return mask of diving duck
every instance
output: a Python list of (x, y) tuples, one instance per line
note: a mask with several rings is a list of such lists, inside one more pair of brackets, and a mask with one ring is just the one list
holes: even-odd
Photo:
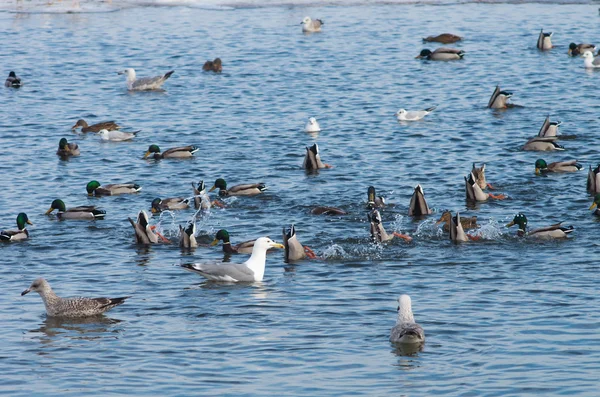
[(377, 243), (381, 243), (391, 241), (395, 237), (401, 238), (407, 242), (413, 241), (410, 236), (394, 232), (390, 236), (386, 231), (383, 226), (381, 216), (378, 210), (374, 209), (368, 216), (368, 219), (370, 223), (370, 232), (372, 240)]
[(545, 160), (541, 159), (537, 159), (535, 163), (535, 174), (539, 175), (552, 172), (561, 173), (570, 172), (574, 172), (578, 171), (582, 169), (582, 165), (575, 160), (564, 161), (558, 162), (554, 162), (547, 164)]
[(234, 246), (231, 245), (230, 238), (228, 231), (224, 229), (220, 229), (216, 234), (214, 239), (210, 245), (213, 246), (218, 245), (219, 241), (223, 241), (223, 252), (230, 254), (237, 253), (248, 254), (252, 253), (255, 242), (255, 240), (251, 240), (240, 243)]
[(82, 206), (66, 209), (65, 205), (63, 201), (59, 199), (55, 199), (51, 204), (51, 207), (47, 210), (45, 214), (48, 215), (56, 209), (58, 211), (57, 214), (58, 219), (63, 220), (63, 219), (82, 220), (91, 220), (102, 219), (106, 216), (106, 211), (98, 209), (94, 206)]
[(541, 30), (537, 41), (537, 47), (538, 49), (543, 51), (552, 49), (553, 47), (551, 40), (551, 38), (553, 34), (552, 32), (548, 33), (544, 33), (542, 28)]
[(164, 199), (156, 198), (152, 201), (151, 206), (151, 213), (159, 213), (163, 211), (170, 210), (181, 210), (189, 208), (189, 198), (175, 197), (173, 198), (168, 198)]
[(522, 150), (527, 151), (559, 151), (564, 150), (564, 147), (556, 143), (556, 137), (542, 138), (537, 136), (528, 140), (526, 144), (522, 148)]
[(450, 218), (449, 232), (450, 240), (454, 242), (465, 242), (469, 241), (469, 235), (465, 234), (459, 212), (457, 212), (455, 216)]
[(593, 44), (581, 43), (582, 44), (570, 43), (568, 52), (569, 56), (575, 57), (581, 55), (586, 51), (588, 51), (593, 52), (596, 48), (597, 47)]
[(308, 171), (314, 171), (320, 169), (328, 168), (332, 168), (332, 166), (321, 161), (318, 145), (315, 143), (310, 147), (306, 147), (306, 152), (302, 168)]
[(306, 33), (319, 32), (321, 31), (321, 26), (325, 24), (324, 23), (321, 19), (317, 19), (313, 21), (309, 16), (306, 16), (302, 21), (301, 23), (302, 27), (302, 31)]
[(472, 172), (471, 172), (468, 177), (465, 177), (466, 197), (467, 201), (475, 201), (480, 202), (487, 201), (489, 198), (501, 200), (506, 198), (506, 196), (502, 194), (495, 195), (490, 193), (484, 192), (477, 183), (475, 178)]
[(502, 91), (498, 85), (497, 85), (488, 103), (487, 107), (493, 109), (505, 109), (515, 107), (514, 104), (508, 102), (508, 99), (512, 97), (513, 93), (506, 91)]
[(473, 163), (471, 172), (474, 176), (477, 184), (478, 184), (481, 189), (485, 189), (488, 188), (493, 190), (494, 189), (492, 185), (488, 183), (487, 183), (485, 175), (485, 168), (486, 164), (484, 164), (480, 167), (476, 167), (476, 163)]
[(465, 52), (461, 50), (449, 48), (439, 48), (433, 51), (427, 49), (423, 49), (418, 56), (414, 57), (417, 58), (435, 61), (443, 61), (458, 60), (463, 59)]
[(80, 151), (78, 145), (75, 143), (68, 143), (67, 139), (66, 138), (62, 138), (59, 142), (59, 147), (56, 153), (56, 154), (62, 158), (66, 158), (72, 156), (78, 156), (80, 155)]
[(368, 199), (367, 208), (370, 209), (381, 208), (385, 206), (385, 201), (384, 197), (380, 196), (376, 196), (375, 188), (373, 186), (369, 186), (368, 189)]
[(462, 37), (452, 34), (448, 33), (444, 33), (436, 36), (429, 36), (422, 39), (425, 42), (437, 42), (445, 44), (449, 44), (457, 42), (462, 40)]
[(218, 178), (215, 182), (213, 186), (209, 191), (210, 192), (218, 188), (219, 190), (219, 196), (225, 197), (228, 196), (251, 196), (260, 194), (264, 192), (267, 188), (265, 184), (263, 183), (245, 184), (241, 184), (233, 186), (228, 190), (226, 181), (222, 178)]
[[(460, 222), (463, 230), (475, 229), (481, 227), (477, 223), (477, 216), (471, 217), (460, 217)], [(452, 216), (450, 211), (444, 211), (439, 219), (436, 223), (436, 225), (443, 224), (443, 230), (447, 232), (450, 231), (451, 220)]]
[(29, 233), (25, 227), (25, 224), (33, 225), (33, 224), (25, 213), (19, 213), (16, 219), (17, 226), (17, 230), (6, 230), (0, 231), (0, 241), (18, 241), (27, 239), (29, 237)]
[(422, 344), (425, 340), (424, 330), (420, 325), (415, 322), (411, 306), (411, 300), (410, 296), (404, 294), (398, 298), (397, 319), (396, 325), (392, 328), (389, 339), (391, 343), (410, 344)]
[(587, 191), (591, 194), (596, 194), (600, 193), (600, 162), (594, 170), (590, 165), (587, 180)]
[(423, 189), (419, 183), (415, 188), (412, 196), (410, 201), (408, 213), (409, 216), (419, 216), (428, 215), (433, 212), (428, 206), (424, 196)]
[(212, 206), (211, 200), (206, 191), (205, 183), (201, 180), (197, 186), (192, 182), (193, 191), (194, 195), (194, 208), (198, 209), (209, 210)]
[(596, 194), (594, 197), (594, 200), (589, 209), (590, 210), (594, 209), (594, 215), (600, 216), (600, 194)]
[(165, 74), (160, 76), (137, 78), (135, 70), (132, 68), (128, 68), (124, 70), (116, 73), (121, 75), (124, 74), (127, 76), (126, 84), (127, 83), (128, 90), (135, 91), (160, 90), (165, 81), (174, 73), (174, 70), (170, 71)]
[(5, 87), (18, 88), (20, 88), (22, 84), (21, 83), (21, 79), (16, 75), (14, 71), (10, 71), (12, 72), (9, 72), (9, 75), (5, 81)]
[(282, 234), (283, 236), (283, 244), (285, 248), (284, 259), (286, 263), (293, 261), (301, 260), (307, 258), (313, 259), (317, 257), (312, 250), (308, 247), (301, 244), (296, 237), (296, 233), (294, 225), (292, 224), (289, 229), (283, 228)]
[(322, 206), (318, 206), (312, 209), (311, 209), (310, 213), (314, 215), (347, 215), (347, 212), (339, 208), (334, 207)]
[(108, 121), (97, 123), (92, 125), (88, 125), (84, 119), (79, 119), (74, 126), (71, 127), (72, 130), (77, 130), (75, 129), (81, 128), (81, 132), (86, 133), (90, 132), (97, 133), (104, 129), (109, 131), (114, 130), (118, 130), (122, 127), (113, 121)]
[(205, 62), (202, 68), (203, 71), (212, 71), (216, 73), (221, 73), (222, 71), (222, 62), (220, 58), (215, 58), (213, 62), (209, 60)]
[(108, 196), (124, 194), (129, 194), (136, 193), (142, 190), (142, 187), (139, 185), (131, 183), (123, 184), (115, 184), (101, 185), (98, 181), (94, 180), (87, 183), (86, 190), (89, 196)]
[(154, 145), (150, 145), (147, 151), (144, 156), (144, 158), (150, 157), (156, 160), (167, 158), (189, 158), (193, 156), (193, 154), (200, 149), (195, 146), (191, 146), (177, 147), (169, 149), (164, 152), (161, 151), (158, 145), (152, 144)]
[(180, 235), (179, 246), (182, 248), (194, 248), (198, 246), (195, 235), (196, 231), (196, 227), (194, 222), (190, 222), (184, 227), (179, 224)]
[(558, 128), (561, 124), (561, 122), (560, 121), (552, 122), (550, 121), (549, 116), (547, 116), (544, 121), (540, 130), (538, 133), (537, 137), (544, 138), (549, 138), (558, 137)]
[(159, 238), (166, 243), (170, 243), (170, 241), (163, 236), (159, 232), (155, 231), (156, 227), (155, 225), (151, 226), (149, 223), (149, 217), (145, 210), (141, 210), (138, 214), (136, 221), (128, 217), (128, 219), (134, 229), (135, 233), (136, 242), (140, 244), (145, 244), (145, 245), (158, 243)]
[(511, 222), (506, 225), (506, 227), (510, 227), (514, 225), (518, 225), (519, 229), (517, 233), (520, 236), (524, 236), (547, 239), (566, 238), (570, 233), (574, 231), (574, 226), (569, 226), (565, 227), (561, 226), (562, 222), (546, 227), (527, 231), (527, 217), (522, 213), (518, 213)]

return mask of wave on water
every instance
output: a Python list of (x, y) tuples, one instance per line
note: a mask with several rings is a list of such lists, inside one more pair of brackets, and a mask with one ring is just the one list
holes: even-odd
[(324, 1), (304, 0), (163, 0), (5, 0), (0, 5), (0, 11), (22, 13), (93, 13), (114, 12), (125, 8), (140, 7), (185, 7), (218, 10), (229, 10), (240, 8), (283, 7), (298, 6), (346, 6), (379, 5), (426, 4), (433, 5), (447, 5), (477, 3), (500, 4), (506, 3), (511, 4), (536, 3), (557, 4), (594, 4), (594, 0), (330, 0)]

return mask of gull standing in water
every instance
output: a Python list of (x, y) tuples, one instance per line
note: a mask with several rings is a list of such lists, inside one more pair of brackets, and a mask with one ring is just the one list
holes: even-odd
[(424, 110), (414, 111), (408, 111), (404, 109), (399, 109), (396, 114), (398, 121), (415, 121), (423, 119), (427, 115), (437, 108), (434, 106)]
[(398, 304), (397, 313), (398, 313), (396, 325), (392, 328), (389, 340), (393, 343), (413, 344), (422, 343), (425, 341), (425, 337), (423, 328), (415, 322), (411, 306), (411, 300), (410, 296), (403, 294), (398, 299)]
[(286, 248), (281, 244), (277, 243), (266, 237), (260, 237), (255, 242), (251, 257), (245, 263), (236, 263), (222, 262), (185, 264), (181, 266), (187, 270), (198, 273), (209, 280), (229, 282), (249, 282), (262, 281), (264, 276), (266, 257), (266, 251), (270, 248)]
[(149, 77), (145, 77), (137, 79), (135, 70), (132, 68), (128, 68), (124, 70), (117, 73), (127, 75), (127, 84), (128, 90), (133, 91), (156, 90), (161, 88), (164, 83), (174, 72), (174, 70), (170, 71), (165, 74), (161, 76)]

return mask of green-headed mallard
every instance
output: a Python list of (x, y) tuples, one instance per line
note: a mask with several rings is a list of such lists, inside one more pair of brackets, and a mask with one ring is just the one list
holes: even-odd
[(106, 216), (106, 211), (98, 209), (94, 206), (82, 206), (66, 209), (65, 205), (63, 201), (59, 199), (55, 199), (51, 204), (51, 207), (47, 210), (45, 214), (48, 215), (56, 209), (58, 211), (56, 216), (60, 219), (85, 220), (91, 220), (102, 219)]
[[(475, 229), (481, 227), (477, 223), (477, 216), (471, 217), (460, 217), (460, 222), (463, 230)], [(439, 219), (436, 223), (436, 225), (443, 224), (443, 230), (447, 232), (450, 231), (451, 220), (452, 216), (450, 211), (444, 211)]]
[(0, 241), (18, 241), (27, 239), (29, 237), (29, 233), (25, 227), (25, 224), (33, 225), (33, 224), (25, 213), (19, 213), (16, 219), (17, 227), (19, 227), (15, 230), (6, 230), (0, 231)]
[(578, 171), (582, 169), (582, 165), (575, 160), (564, 161), (547, 164), (545, 160), (541, 159), (537, 159), (535, 163), (535, 173), (539, 175), (551, 172), (563, 173), (568, 172), (574, 172)]
[(410, 201), (408, 213), (409, 216), (419, 216), (428, 215), (434, 212), (429, 208), (424, 196), (423, 189), (419, 183), (415, 188)]
[(208, 60), (204, 64), (202, 68), (203, 71), (212, 71), (216, 73), (221, 73), (222, 71), (222, 62), (220, 58), (216, 58), (212, 61)]
[(227, 184), (225, 180), (220, 178), (215, 181), (213, 187), (208, 191), (210, 192), (218, 188), (219, 190), (219, 195), (224, 197), (229, 196), (248, 196), (257, 195), (263, 193), (267, 188), (265, 184), (263, 183), (245, 184), (241, 184), (233, 186), (229, 189), (227, 189)]
[(416, 58), (423, 58), (427, 60), (438, 61), (443, 61), (458, 60), (462, 59), (465, 53), (463, 50), (448, 48), (439, 48), (433, 51), (424, 48)]
[(304, 259), (307, 257), (311, 259), (317, 258), (312, 250), (308, 247), (303, 245), (298, 241), (294, 225), (292, 224), (289, 229), (283, 228), (282, 234), (283, 236), (283, 244), (285, 248), (285, 256), (284, 260), (288, 263), (292, 261), (296, 261)]
[(537, 43), (537, 47), (539, 50), (543, 50), (543, 51), (552, 49), (553, 47), (551, 40), (551, 38), (553, 34), (552, 32), (548, 33), (544, 33), (542, 28), (538, 37)]
[(184, 227), (179, 225), (180, 235), (179, 246), (182, 248), (194, 248), (198, 246), (195, 235), (196, 231), (196, 227), (194, 222), (190, 222)]
[(559, 121), (551, 122), (549, 118), (549, 116), (547, 116), (544, 121), (540, 130), (538, 133), (537, 137), (542, 138), (551, 138), (555, 137), (558, 138), (558, 128), (561, 124), (561, 122)]
[(496, 195), (489, 193), (483, 191), (478, 184), (472, 172), (468, 176), (464, 178), (465, 180), (466, 196), (467, 200), (472, 201), (476, 201), (480, 202), (487, 201), (489, 198), (501, 200), (507, 198), (502, 194)]
[(525, 151), (561, 151), (565, 148), (557, 143), (556, 142), (557, 137), (551, 137), (545, 138), (547, 137), (542, 138), (537, 136), (532, 138), (521, 148)]
[(319, 149), (316, 143), (310, 147), (306, 147), (306, 152), (302, 168), (308, 171), (312, 171), (320, 169), (328, 168), (332, 168), (332, 166), (321, 161)]
[(22, 83), (20, 78), (16, 75), (14, 71), (9, 71), (9, 75), (5, 81), (5, 87), (16, 88), (17, 88), (21, 87)]
[(207, 210), (211, 208), (212, 204), (209, 196), (206, 191), (205, 183), (201, 180), (197, 186), (192, 182), (193, 191), (194, 195), (194, 205), (195, 209), (200, 209)]
[(592, 169), (591, 165), (590, 167), (589, 165), (589, 170), (587, 178), (587, 191), (591, 194), (595, 194), (600, 193), (600, 165), (599, 163), (595, 169)]
[(550, 226), (527, 231), (527, 217), (522, 213), (518, 213), (511, 222), (506, 225), (508, 228), (514, 225), (518, 225), (519, 229), (517, 233), (520, 236), (524, 236), (547, 239), (566, 238), (570, 233), (574, 231), (574, 226), (569, 226), (565, 227), (561, 226), (562, 222), (560, 222)]
[(339, 208), (326, 206), (318, 206), (312, 209), (311, 209), (310, 213), (314, 215), (347, 215), (347, 212)]
[(217, 245), (221, 240), (223, 243), (223, 252), (231, 254), (234, 253), (251, 254), (256, 240), (251, 240), (243, 242), (233, 246), (230, 241), (230, 237), (228, 231), (223, 228), (216, 233), (215, 238), (210, 245), (212, 246)]
[(380, 196), (376, 196), (376, 192), (374, 187), (369, 185), (368, 190), (368, 199), (367, 208), (370, 209), (381, 208), (385, 206), (385, 201), (384, 197)]
[(176, 197), (174, 198), (166, 198), (164, 199), (156, 198), (152, 201), (151, 206), (151, 213), (159, 213), (166, 210), (178, 210), (187, 209), (189, 206), (189, 199), (180, 197)]
[(375, 209), (368, 215), (368, 219), (370, 223), (370, 232), (372, 240), (377, 243), (380, 243), (389, 241), (396, 237), (400, 238), (408, 242), (412, 241), (412, 238), (410, 236), (394, 232), (392, 234), (388, 234), (384, 228), (382, 224), (382, 219), (379, 211)]
[(462, 37), (452, 34), (448, 33), (444, 33), (436, 36), (429, 36), (422, 39), (425, 42), (437, 42), (445, 44), (450, 44), (462, 40)]
[(144, 156), (144, 158), (150, 157), (157, 160), (167, 158), (189, 158), (193, 156), (193, 154), (200, 149), (195, 146), (191, 146), (177, 147), (169, 149), (164, 152), (161, 151), (158, 145), (150, 145), (147, 151)]
[(493, 109), (505, 109), (515, 107), (514, 104), (508, 102), (508, 99), (512, 97), (513, 93), (506, 91), (502, 91), (498, 85), (497, 85), (488, 103), (487, 107)]
[(590, 51), (593, 52), (596, 48), (597, 47), (593, 44), (582, 43), (578, 44), (574, 43), (570, 43), (568, 51), (568, 54), (573, 57), (574, 57), (578, 56), (582, 54), (586, 51)]
[(95, 195), (98, 196), (106, 196), (137, 193), (142, 189), (139, 185), (131, 183), (125, 184), (116, 184), (100, 185), (99, 181), (94, 180), (88, 183), (86, 187), (87, 192), (89, 196)]
[(156, 226), (151, 226), (149, 222), (149, 217), (145, 210), (141, 210), (138, 214), (136, 221), (133, 221), (133, 219), (129, 218), (128, 219), (134, 229), (135, 233), (136, 242), (140, 244), (145, 244), (145, 245), (158, 243), (159, 238), (166, 243), (171, 242), (163, 236), (159, 232), (155, 231)]
[(86, 121), (80, 118), (72, 128), (70, 129), (75, 130), (81, 127), (81, 132), (86, 133), (90, 132), (97, 133), (104, 129), (109, 131), (114, 130), (118, 130), (121, 128), (118, 124), (113, 121), (109, 121), (97, 123), (92, 125), (88, 125)]
[(78, 156), (80, 155), (80, 151), (78, 145), (75, 143), (69, 143), (66, 138), (62, 138), (59, 142), (59, 147), (56, 153), (60, 157), (64, 158), (72, 156)]

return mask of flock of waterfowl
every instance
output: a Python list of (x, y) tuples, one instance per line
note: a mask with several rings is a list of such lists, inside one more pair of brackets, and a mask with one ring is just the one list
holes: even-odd
[[(201, 275), (210, 280), (229, 282), (250, 282), (261, 281), (264, 275), (267, 250), (275, 248), (285, 249), (285, 260), (289, 262), (316, 257), (313, 251), (298, 242), (295, 226), (283, 229), (283, 245), (265, 237), (233, 245), (227, 230), (218, 230), (211, 245), (215, 245), (222, 241), (223, 252), (230, 254), (252, 254), (244, 263), (217, 262), (184, 264), (183, 268)], [(193, 197), (155, 198), (151, 204), (151, 213), (157, 213), (193, 207), (198, 210), (207, 210), (214, 206), (224, 207), (223, 202), (209, 198), (207, 193), (219, 188), (218, 196), (255, 196), (263, 193), (268, 187), (262, 182), (229, 186), (224, 179), (218, 178), (208, 192), (203, 181), (192, 185)], [(48, 316), (83, 317), (100, 314), (124, 302), (129, 297), (115, 298), (60, 298), (52, 290), (48, 282), (41, 278), (36, 280), (21, 295), (33, 291), (41, 294)], [(408, 294), (398, 297), (398, 317), (396, 326), (391, 330), (390, 341), (413, 344), (422, 344), (425, 338), (423, 329), (415, 323)], [(384, 228), (379, 210), (386, 206), (385, 198), (376, 195), (375, 187), (369, 186), (367, 190), (367, 206), (371, 237), (379, 244), (398, 238), (410, 243), (412, 237), (397, 232), (389, 233)], [(473, 202), (483, 202), (491, 199), (502, 200), (506, 196), (486, 191), (494, 188), (485, 179), (485, 164), (478, 166), (474, 164), (465, 179), (466, 200)], [(437, 222), (454, 242), (465, 242), (479, 239), (464, 232), (479, 227), (476, 217), (465, 217), (445, 211)], [(97, 133), (103, 141), (131, 141), (139, 131), (124, 132), (114, 120), (90, 125), (81, 118), (72, 126), (72, 130), (80, 129), (82, 133)], [(562, 137), (558, 133), (559, 122), (553, 122), (547, 117), (537, 135), (526, 142), (522, 149), (529, 151), (550, 151), (564, 149), (556, 142)], [(57, 218), (63, 220), (96, 220), (106, 217), (106, 211), (92, 206), (79, 206), (68, 208), (62, 200), (55, 199), (45, 214), (57, 211)], [(542, 238), (564, 238), (575, 229), (571, 226), (555, 225), (528, 231), (526, 214), (518, 213), (506, 227), (518, 225), (518, 236)], [(140, 210), (136, 220), (129, 218), (137, 244), (171, 243), (151, 225), (150, 215), (144, 210)], [(133, 91), (158, 90), (175, 71), (170, 71), (161, 76), (138, 78), (134, 69), (128, 68), (118, 73), (126, 75), (127, 89)], [(85, 186), (88, 195), (107, 196), (138, 193), (143, 187), (133, 183), (103, 185), (93, 179)], [(151, 144), (142, 158), (157, 160), (190, 158), (199, 150), (194, 146), (173, 147), (163, 151), (158, 145)], [(574, 160), (550, 163), (538, 158), (535, 162), (535, 174), (555, 172), (577, 172), (583, 167)], [(416, 58), (434, 61), (449, 61), (463, 59), (465, 51), (449, 48), (439, 48), (433, 51), (424, 48)], [(408, 207), (408, 215), (415, 218), (434, 213), (427, 204), (422, 186), (416, 185)], [(25, 224), (32, 224), (26, 213), (19, 213), (16, 219), (17, 229), (1, 231), (0, 236), (1, 241), (21, 241), (30, 237)], [(600, 67), (600, 61), (593, 56), (594, 45), (570, 43), (569, 56), (583, 56), (586, 68)], [(304, 170), (311, 171), (333, 167), (321, 160), (318, 144), (306, 148), (303, 166)], [(592, 208), (600, 215), (600, 165), (594, 169), (590, 167), (587, 184), (588, 191), (595, 196)], [(513, 94), (502, 90), (497, 85), (488, 103), (489, 109), (506, 109), (518, 106), (509, 101)], [(186, 248), (197, 247), (195, 222), (180, 226), (179, 246)], [(421, 120), (435, 110), (435, 106), (422, 110), (400, 110), (395, 114), (401, 123)], [(62, 159), (82, 155), (78, 145), (61, 138), (56, 154)], [(322, 20), (305, 17), (301, 23), (303, 33), (319, 32), (324, 24)], [(425, 38), (425, 42), (453, 43), (463, 39), (458, 36), (446, 33)], [(542, 32), (538, 36), (537, 48), (543, 51), (552, 49), (552, 33)], [(344, 215), (345, 211), (334, 207), (315, 207), (310, 213), (317, 215)], [(221, 58), (204, 63), (203, 71), (222, 72)], [(23, 84), (12, 70), (5, 83), (6, 87), (19, 88)], [(312, 116), (305, 125), (305, 131), (311, 133), (321, 131), (318, 121)]]

